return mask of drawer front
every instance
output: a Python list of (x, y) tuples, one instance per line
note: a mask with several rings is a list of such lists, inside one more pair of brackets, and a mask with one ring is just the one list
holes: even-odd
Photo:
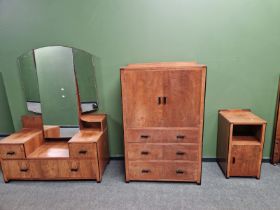
[(8, 144), (3, 144), (1, 145), (0, 146), (0, 150), (1, 158), (4, 159), (16, 159), (25, 158), (25, 153), (24, 146), (21, 144), (14, 144), (16, 145)]
[(158, 161), (158, 162), (131, 161), (130, 160), (128, 164), (129, 166), (129, 170), (128, 174), (130, 180), (148, 180), (161, 181), (159, 180), (166, 181), (195, 181), (199, 180), (200, 177), (198, 173), (198, 162), (178, 162), (174, 161), (162, 162)]
[(261, 164), (260, 157), (261, 159), (261, 147), (258, 145), (236, 145), (232, 146), (230, 162), (230, 168), (229, 175), (232, 176), (258, 176)]
[(164, 148), (164, 159), (167, 160), (180, 160), (193, 161), (197, 161), (201, 158), (198, 158), (202, 155), (198, 153), (199, 151), (198, 145), (194, 144), (186, 145), (180, 145), (173, 144), (169, 145), (165, 145)]
[(125, 134), (127, 143), (128, 142), (143, 142), (148, 143), (146, 142), (163, 143), (198, 143), (199, 141), (199, 133), (197, 128), (193, 128), (191, 129), (126, 129)]
[(127, 151), (128, 159), (131, 160), (154, 160), (163, 159), (163, 145), (152, 144), (142, 143), (128, 143), (127, 146)]
[(199, 159), (198, 149), (198, 145), (194, 144), (164, 144), (158, 143), (160, 144), (138, 143), (127, 143), (127, 151), (128, 159), (131, 160), (179, 160), (198, 161)]
[(2, 163), (3, 172), (6, 178), (7, 177), (9, 179), (29, 179), (39, 177), (39, 169), (37, 164), (33, 162), (31, 162), (27, 160), (3, 160)]
[(59, 161), (59, 177), (62, 178), (82, 178), (80, 179), (87, 178), (96, 179), (98, 171), (97, 162), (97, 161), (88, 159), (90, 160), (67, 160)]
[(96, 144), (94, 143), (69, 143), (69, 151), (70, 157), (81, 158), (88, 158), (97, 159), (97, 153)]

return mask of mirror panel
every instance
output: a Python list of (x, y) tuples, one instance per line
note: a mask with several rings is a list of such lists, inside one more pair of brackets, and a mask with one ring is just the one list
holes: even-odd
[(50, 138), (54, 139), (61, 138), (69, 138), (79, 131), (79, 116), (84, 112), (94, 112), (98, 110), (98, 97), (95, 77), (94, 60), (92, 55), (84, 51), (72, 48), (60, 46), (50, 46), (33, 50), (19, 57), (18, 62), (20, 70), (20, 74), (28, 111), (37, 114), (42, 114), (42, 119), (44, 127), (45, 138)]
[(27, 105), (27, 110), (32, 113), (42, 114), (41, 113), (41, 107), (39, 89), (37, 74), (33, 51), (29, 51), (18, 58), (18, 64), (20, 71), (21, 83), (23, 88), (26, 101)]
[(95, 78), (94, 57), (90, 54), (84, 51), (76, 49), (73, 49), (73, 55), (75, 70), (77, 81), (79, 92), (81, 106), (82, 112), (88, 112), (97, 111), (98, 109), (98, 100), (96, 82)]

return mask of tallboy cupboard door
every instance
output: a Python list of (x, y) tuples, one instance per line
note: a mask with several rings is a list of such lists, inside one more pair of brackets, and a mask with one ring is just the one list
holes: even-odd
[(205, 72), (197, 69), (193, 70), (185, 70), (172, 69), (164, 72), (164, 98), (163, 127), (197, 127), (202, 124), (201, 119), (202, 112), (201, 106), (203, 106), (204, 100)]
[(121, 74), (122, 85), (123, 103), (123, 111), (126, 116), (124, 120), (125, 125), (129, 128), (142, 127), (162, 127), (163, 123), (162, 117), (163, 113), (162, 102), (163, 90), (163, 86), (164, 72), (162, 71), (152, 70), (154, 71), (137, 70), (123, 71), (122, 69)]

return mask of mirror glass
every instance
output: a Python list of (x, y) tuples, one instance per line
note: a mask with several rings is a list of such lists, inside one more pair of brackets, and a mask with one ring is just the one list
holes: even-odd
[(60, 46), (50, 46), (32, 50), (19, 57), (18, 62), (20, 70), (20, 75), (26, 101), (27, 109), (29, 112), (42, 115), (42, 119), (44, 127), (45, 138), (69, 138), (79, 131), (79, 114), (87, 112), (94, 112), (98, 111), (98, 102), (96, 82), (95, 77), (94, 60), (92, 55), (84, 51), (78, 49)]

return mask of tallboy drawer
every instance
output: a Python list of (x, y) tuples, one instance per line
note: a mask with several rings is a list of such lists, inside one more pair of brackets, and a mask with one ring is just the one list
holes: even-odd
[(189, 162), (159, 161), (155, 162), (149, 161), (151, 162), (139, 161), (129, 161), (129, 176), (131, 180), (156, 180), (169, 181), (167, 180), (174, 181), (195, 181), (199, 179), (198, 174), (197, 166), (197, 162)]
[(127, 129), (125, 135), (126, 133), (126, 141), (129, 142), (155, 142), (176, 143), (198, 143), (199, 139), (199, 132), (198, 128), (190, 128), (186, 129)]
[(81, 158), (88, 158), (97, 159), (97, 153), (96, 144), (94, 143), (69, 143), (69, 151), (70, 157)]
[(180, 160), (197, 161), (199, 156), (198, 151), (198, 145), (194, 144), (169, 144), (153, 143), (128, 143), (127, 145), (127, 149), (128, 159), (131, 160)]
[(25, 152), (23, 144), (12, 144), (10, 145), (6, 144), (2, 144), (4, 145), (0, 145), (0, 154), (2, 159), (16, 159), (25, 158)]

